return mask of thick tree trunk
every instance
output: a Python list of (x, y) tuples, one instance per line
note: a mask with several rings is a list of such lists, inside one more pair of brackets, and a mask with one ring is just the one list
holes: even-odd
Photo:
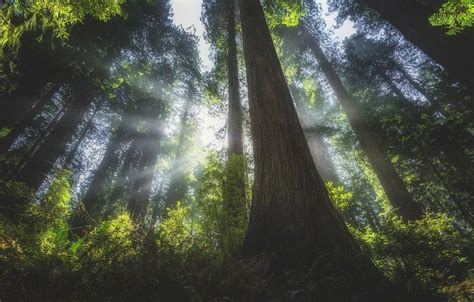
[(355, 100), (350, 95), (326, 57), (315, 39), (303, 25), (302, 28), (303, 37), (308, 44), (320, 67), (321, 68), (346, 114), (353, 129), (360, 143), (362, 149), (367, 156), (371, 165), (375, 172), (390, 202), (394, 209), (400, 216), (406, 220), (414, 220), (422, 217), (422, 211), (412, 198), (401, 178), (397, 173), (390, 161), (386, 158), (375, 137), (371, 134), (368, 126), (359, 113)]
[(52, 131), (34, 155), (26, 164), (18, 176), (18, 180), (23, 182), (36, 191), (38, 189), (53, 166), (55, 161), (64, 151), (67, 144), (70, 139), (74, 134), (76, 128), (82, 120), (92, 101), (92, 97), (87, 93), (88, 87), (82, 83), (75, 90), (75, 96), (72, 103), (61, 118)]
[(313, 161), (276, 53), (260, 2), (256, 0), (240, 0), (240, 8), (247, 76), (255, 167), (255, 183), (248, 230), (244, 243), (244, 252), (248, 257), (263, 252), (277, 254), (286, 267), (302, 264), (313, 263), (318, 257), (331, 255), (344, 278), (347, 288), (352, 290), (365, 288), (375, 274), (372, 264), (360, 254), (359, 248), (349, 233), (342, 219), (333, 206)]
[(474, 93), (474, 76), (471, 74), (474, 69), (474, 41), (473, 34), (474, 30), (470, 28), (461, 33), (454, 36), (449, 36), (445, 34), (446, 30), (438, 27), (433, 27), (429, 22), (428, 18), (438, 10), (442, 2), (441, 0), (420, 1), (408, 0), (364, 0), (365, 3), (380, 14), (382, 18), (386, 20), (399, 30), (407, 40), (414, 44), (435, 61), (445, 68), (448, 73), (455, 79), (462, 83), (469, 89), (471, 93)]

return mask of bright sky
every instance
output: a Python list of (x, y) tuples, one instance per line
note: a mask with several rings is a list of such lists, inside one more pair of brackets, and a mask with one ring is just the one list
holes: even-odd
[[(201, 13), (202, 0), (171, 0), (172, 9), (174, 14), (173, 18), (175, 25), (182, 25), (185, 29), (190, 28), (194, 28), (196, 35), (200, 38), (199, 47), (200, 56), (203, 64), (203, 71), (210, 71), (213, 65), (209, 58), (210, 52), (210, 47), (204, 39), (204, 26), (200, 19)], [(225, 125), (225, 121), (220, 120), (212, 116), (206, 110), (202, 110), (199, 114), (201, 121), (201, 134), (199, 137), (200, 143), (205, 146), (213, 145), (216, 141), (215, 136), (215, 132), (220, 129)], [(316, 0), (322, 6), (323, 15), (329, 30), (334, 30), (334, 33), (339, 43), (345, 38), (355, 33), (352, 22), (346, 21), (340, 28), (334, 29), (336, 13), (328, 14), (327, 0)]]
[(196, 34), (200, 39), (199, 44), (199, 50), (204, 69), (205, 71), (209, 71), (212, 66), (212, 64), (209, 58), (210, 53), (210, 49), (203, 36), (204, 32), (204, 26), (200, 19), (201, 14), (201, 10), (202, 0), (171, 0), (171, 4), (173, 9), (174, 18), (173, 16), (174, 24), (181, 25), (186, 29), (190, 27), (194, 27)]
[[(199, 47), (200, 54), (203, 65), (205, 71), (209, 71), (212, 67), (212, 63), (209, 58), (210, 51), (209, 46), (204, 39), (203, 35), (204, 31), (204, 27), (200, 19), (201, 15), (201, 10), (202, 0), (171, 0), (174, 16), (174, 21), (176, 25), (181, 25), (185, 28), (193, 27), (196, 31), (196, 35), (200, 38)], [(335, 24), (336, 13), (329, 14), (328, 9), (327, 0), (315, 0), (322, 5), (323, 16), (329, 29), (333, 29), (336, 36), (340, 41), (356, 32), (351, 21), (346, 21), (340, 28), (334, 29)]]

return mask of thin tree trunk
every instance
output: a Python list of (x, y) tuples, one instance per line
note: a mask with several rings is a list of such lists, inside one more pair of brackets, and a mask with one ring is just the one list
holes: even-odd
[(149, 140), (151, 141), (145, 143), (142, 150), (142, 158), (139, 165), (136, 177), (132, 186), (132, 193), (127, 206), (134, 223), (139, 225), (143, 224), (146, 214), (149, 202), (152, 186), (154, 172), (159, 152), (160, 144), (159, 139), (161, 138), (151, 135), (145, 139)]
[[(256, 0), (240, 0), (240, 10), (246, 66), (255, 167), (255, 182), (248, 230), (244, 243), (244, 254), (251, 257), (262, 252), (277, 254), (285, 267), (312, 263), (319, 257), (330, 254), (339, 268), (344, 268), (343, 272), (346, 289), (350, 291), (372, 286), (373, 278), (376, 274), (373, 266), (365, 257), (361, 256), (359, 247), (351, 236), (342, 219), (333, 206), (313, 161), (276, 53), (260, 2)], [(335, 295), (343, 295), (342, 291), (331, 291)]]
[(362, 149), (365, 153), (381, 184), (394, 210), (405, 220), (414, 220), (420, 218), (423, 213), (419, 207), (412, 198), (405, 185), (391, 163), (384, 154), (377, 141), (370, 132), (368, 125), (362, 118), (359, 112), (355, 101), (344, 86), (340, 79), (329, 62), (315, 39), (303, 25), (302, 28), (303, 37), (308, 44), (320, 67), (325, 75), (335, 94), (346, 114), (353, 129), (356, 134)]
[(140, 139), (135, 133), (130, 144), (130, 145), (125, 154), (124, 160), (119, 172), (118, 173), (117, 178), (114, 184), (112, 192), (110, 196), (110, 202), (116, 202), (124, 197), (126, 190), (128, 186), (128, 181), (131, 175), (130, 173), (133, 163), (139, 160), (139, 149)]
[(223, 189), (225, 220), (223, 227), (224, 249), (227, 263), (228, 259), (231, 255), (236, 254), (240, 251), (247, 220), (246, 198), (245, 187), (245, 163), (243, 155), (243, 134), (241, 102), (239, 89), (238, 66), (236, 35), (235, 8), (235, 0), (227, 0), (227, 45), (228, 49), (227, 58), (228, 86), (229, 103), (228, 112), (228, 125), (227, 129), (228, 141), (228, 156), (225, 171), (225, 178)]
[(227, 27), (227, 44), (228, 48), (227, 61), (228, 83), (229, 106), (228, 109), (228, 155), (243, 155), (243, 137), (242, 116), (241, 101), (239, 89), (238, 66), (235, 20), (235, 0), (226, 0), (228, 4)]
[(56, 92), (60, 87), (63, 84), (59, 82), (54, 84), (44, 95), (40, 96), (40, 99), (33, 106), (30, 110), (23, 115), (20, 119), (12, 128), (8, 135), (1, 139), (0, 140), (0, 154), (6, 153), (17, 137), (23, 132), (25, 128), (29, 127), (32, 123), (34, 118), (41, 113), (46, 105), (51, 99)]
[(63, 163), (63, 169), (72, 169), (74, 159), (80, 146), (87, 135), (92, 128), (94, 124), (94, 118), (97, 112), (96, 110), (91, 116), (86, 124), (80, 133), (73, 147), (66, 157)]
[(399, 30), (407, 40), (414, 44), (435, 61), (445, 68), (448, 73), (455, 79), (462, 83), (469, 89), (471, 93), (474, 93), (474, 78), (471, 71), (474, 70), (474, 49), (473, 28), (468, 28), (462, 33), (452, 36), (446, 35), (445, 29), (438, 27), (433, 27), (429, 22), (429, 17), (437, 11), (442, 1), (437, 0), (425, 1), (401, 0), (364, 0), (367, 5), (379, 13), (381, 17), (389, 22)]
[[(148, 128), (147, 133), (141, 145), (140, 144), (142, 156), (132, 187), (132, 192), (127, 207), (134, 223), (143, 227), (152, 189), (152, 184), (155, 168), (160, 150), (161, 140), (162, 135), (156, 121), (157, 117), (162, 115), (159, 109), (153, 116), (149, 117)], [(161, 109), (161, 100), (151, 99), (154, 105)]]
[(177, 201), (181, 201), (185, 197), (186, 193), (186, 186), (184, 176), (183, 158), (183, 154), (185, 149), (185, 142), (187, 127), (187, 121), (189, 116), (193, 101), (193, 97), (191, 91), (188, 94), (188, 99), (186, 101), (183, 113), (181, 116), (180, 125), (180, 136), (179, 136), (174, 165), (171, 173), (172, 173), (169, 186), (166, 194), (164, 212), (161, 216), (166, 218), (167, 214), (167, 208), (172, 208), (176, 205)]
[[(467, 160), (462, 147), (450, 139), (451, 135), (451, 131), (446, 125), (438, 125), (436, 140), (430, 144), (426, 144), (424, 137), (421, 137), (422, 153), (425, 158), (432, 158), (439, 155), (438, 149), (445, 157), (447, 162), (459, 173), (457, 178), (461, 181), (456, 181), (454, 185), (449, 186), (451, 190), (466, 192), (470, 197), (465, 200), (454, 199), (457, 206), (467, 219), (466, 220), (472, 224), (474, 213), (474, 203), (470, 202), (470, 198), (474, 198), (474, 187), (470, 185), (469, 166), (465, 164), (470, 161)], [(402, 92), (390, 78), (390, 77), (380, 70), (378, 72), (380, 77), (386, 82), (397, 97), (404, 105), (409, 114), (409, 118), (414, 119), (417, 124), (422, 122), (422, 116), (416, 105), (406, 98)], [(470, 139), (471, 134), (466, 134), (466, 138)], [(434, 150), (438, 154), (433, 154)], [(471, 204), (473, 206), (467, 206), (467, 204)]]
[(55, 161), (64, 151), (69, 140), (73, 135), (76, 128), (83, 118), (93, 99), (85, 91), (89, 89), (85, 86), (81, 85), (83, 87), (77, 87), (75, 99), (56, 125), (50, 134), (38, 150), (28, 162), (18, 176), (18, 180), (23, 182), (36, 191), (40, 186), (53, 166)]

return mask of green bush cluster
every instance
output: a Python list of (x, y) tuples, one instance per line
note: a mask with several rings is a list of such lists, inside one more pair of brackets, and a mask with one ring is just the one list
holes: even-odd
[[(456, 227), (453, 221), (444, 214), (426, 214), (423, 218), (413, 222), (403, 222), (401, 218), (392, 214), (387, 214), (377, 231), (369, 228), (361, 231), (350, 228), (355, 236), (376, 265), (388, 278), (394, 284), (400, 285), (406, 288), (411, 292), (416, 294), (425, 293), (451, 294), (455, 287), (462, 283), (465, 288), (458, 288), (464, 292), (455, 294), (468, 296), (474, 289), (474, 281), (468, 270), (473, 267), (472, 259), (474, 248), (474, 237), (470, 234), (462, 234)], [(468, 297), (464, 300), (460, 299), (455, 301), (468, 301)]]
[[(265, 272), (262, 255), (250, 260), (224, 263), (225, 243), (222, 225), (225, 217), (222, 182), (225, 178), (225, 164), (215, 156), (210, 158), (199, 177), (198, 200), (192, 203), (178, 202), (176, 206), (168, 209), (166, 215), (156, 228), (144, 229), (134, 225), (127, 212), (119, 211), (108, 218), (97, 222), (79, 239), (70, 234), (69, 221), (74, 212), (71, 200), (68, 170), (60, 172), (45, 195), (38, 201), (18, 183), (1, 183), (0, 192), (3, 200), (25, 205), (9, 215), (0, 215), (0, 296), (7, 301), (26, 300), (91, 301), (98, 300), (137, 301), (155, 299), (167, 301), (209, 300), (217, 297), (258, 296), (270, 285), (260, 284), (264, 279), (255, 272)], [(452, 220), (441, 214), (429, 214), (414, 222), (404, 222), (394, 214), (386, 214), (378, 229), (351, 230), (377, 266), (393, 284), (406, 288), (414, 294), (436, 294), (450, 296), (456, 301), (468, 301), (472, 298), (473, 284), (472, 261), (474, 240), (466, 230), (459, 230)], [(343, 209), (351, 194), (339, 187), (328, 184), (332, 199)], [(291, 283), (303, 286), (309, 281), (307, 271), (291, 272)]]

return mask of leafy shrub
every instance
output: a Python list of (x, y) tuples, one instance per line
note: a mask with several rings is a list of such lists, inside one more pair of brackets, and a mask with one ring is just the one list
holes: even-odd
[(469, 258), (472, 253), (472, 247), (474, 247), (474, 241), (471, 237), (461, 234), (455, 227), (452, 220), (443, 214), (427, 214), (423, 218), (413, 222), (404, 223), (399, 216), (392, 215), (388, 216), (378, 231), (367, 229), (362, 232), (352, 229), (353, 232), (371, 256), (377, 267), (386, 274), (393, 283), (405, 286), (412, 292), (417, 293), (434, 291), (443, 292), (444, 285), (462, 280), (467, 277), (467, 267), (472, 265)]

